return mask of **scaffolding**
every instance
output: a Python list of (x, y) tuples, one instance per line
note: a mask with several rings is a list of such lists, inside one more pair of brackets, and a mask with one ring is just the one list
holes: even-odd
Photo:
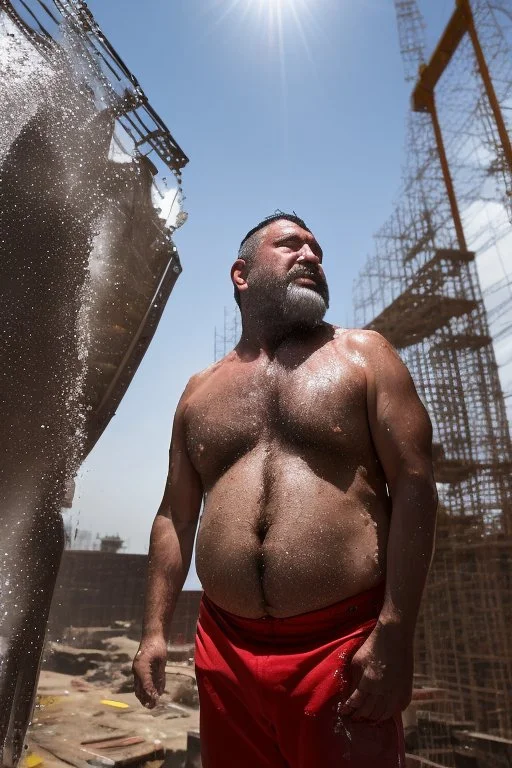
[(476, 730), (501, 737), (512, 737), (512, 721), (508, 698), (512, 685), (510, 642), (507, 630), (512, 624), (512, 596), (507, 564), (512, 553), (512, 450), (506, 406), (512, 387), (512, 264), (508, 252), (512, 243), (512, 153), (509, 137), (512, 118), (512, 3), (459, 0), (436, 48), (426, 64), (423, 21), (416, 0), (395, 0), (400, 42), (407, 82), (415, 82), (407, 129), (407, 151), (402, 188), (395, 209), (375, 237), (375, 253), (367, 261), (354, 288), (356, 324), (381, 332), (398, 350), (410, 370), (419, 393), (433, 420), (435, 473), (441, 502), (435, 555), (423, 603), (416, 640), (416, 683), (443, 689), (444, 695), (418, 715), (419, 752), (424, 758), (455, 766), (454, 729)]
[(227, 355), (229, 351), (233, 349), (237, 344), (239, 340), (241, 331), (241, 319), (239, 309), (230, 310), (224, 306), (224, 316), (222, 329), (218, 330), (215, 326), (214, 333), (214, 362), (217, 362)]

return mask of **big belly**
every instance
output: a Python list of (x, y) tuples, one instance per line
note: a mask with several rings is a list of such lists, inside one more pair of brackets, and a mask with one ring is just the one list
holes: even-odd
[[(196, 569), (204, 590), (211, 600), (224, 609), (238, 615), (253, 618), (268, 615), (286, 617), (318, 609), (370, 588), (383, 580), (389, 518), (385, 501), (368, 492), (364, 482), (357, 478), (345, 490), (321, 479), (306, 466), (282, 467), (276, 471), (271, 494), (265, 498), (260, 474), (249, 463), (245, 468), (237, 465), (229, 470), (210, 491), (200, 525), (196, 547)], [(261, 521), (268, 521), (262, 534)]]

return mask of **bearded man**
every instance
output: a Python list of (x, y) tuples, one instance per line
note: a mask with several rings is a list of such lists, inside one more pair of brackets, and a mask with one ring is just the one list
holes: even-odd
[(200, 729), (203, 768), (393, 768), (404, 764), (401, 712), (411, 700), (414, 628), (433, 549), (437, 496), (431, 461), (432, 427), (406, 368), (389, 344), (377, 332), (341, 329), (323, 322), (329, 299), (321, 248), (309, 228), (297, 216), (279, 212), (260, 223), (245, 236), (231, 274), (242, 317), (241, 341), (226, 357), (189, 381), (175, 413), (167, 485), (152, 529), (143, 637), (134, 662), (136, 693), (142, 703), (152, 708), (164, 689), (168, 634), (176, 602), (188, 573), (202, 500), (204, 505), (196, 546), (196, 569), (204, 590), (197, 627), (195, 662), (200, 704)]

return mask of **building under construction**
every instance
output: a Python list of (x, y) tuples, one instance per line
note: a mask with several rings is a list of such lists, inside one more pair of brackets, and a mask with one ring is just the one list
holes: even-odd
[(459, 0), (433, 54), (426, 56), (423, 20), (416, 0), (394, 0), (406, 78), (412, 90), (403, 185), (395, 210), (375, 237), (375, 254), (368, 260), (355, 287), (356, 323), (382, 333), (399, 351), (433, 420), (435, 469), (440, 501), (436, 551), (423, 603), (416, 641), (416, 687), (425, 690), (417, 714), (417, 753), (424, 758), (446, 766), (510, 766), (512, 717), (510, 702), (512, 684), (510, 644), (512, 617), (510, 558), (512, 551), (512, 450), (506, 405), (511, 390), (512, 290), (512, 150), (509, 137), (512, 119), (512, 3), (507, 0)]
[(224, 312), (223, 325), (219, 328), (215, 327), (214, 332), (214, 362), (217, 362), (227, 355), (237, 344), (240, 338), (241, 328), (241, 319), (240, 312), (237, 307), (231, 310), (224, 306)]

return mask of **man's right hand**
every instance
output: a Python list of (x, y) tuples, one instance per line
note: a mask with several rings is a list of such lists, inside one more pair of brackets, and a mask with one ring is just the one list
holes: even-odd
[(134, 675), (135, 693), (142, 705), (150, 709), (154, 708), (160, 695), (165, 691), (165, 666), (167, 659), (167, 641), (163, 636), (143, 639), (135, 656), (132, 669)]

